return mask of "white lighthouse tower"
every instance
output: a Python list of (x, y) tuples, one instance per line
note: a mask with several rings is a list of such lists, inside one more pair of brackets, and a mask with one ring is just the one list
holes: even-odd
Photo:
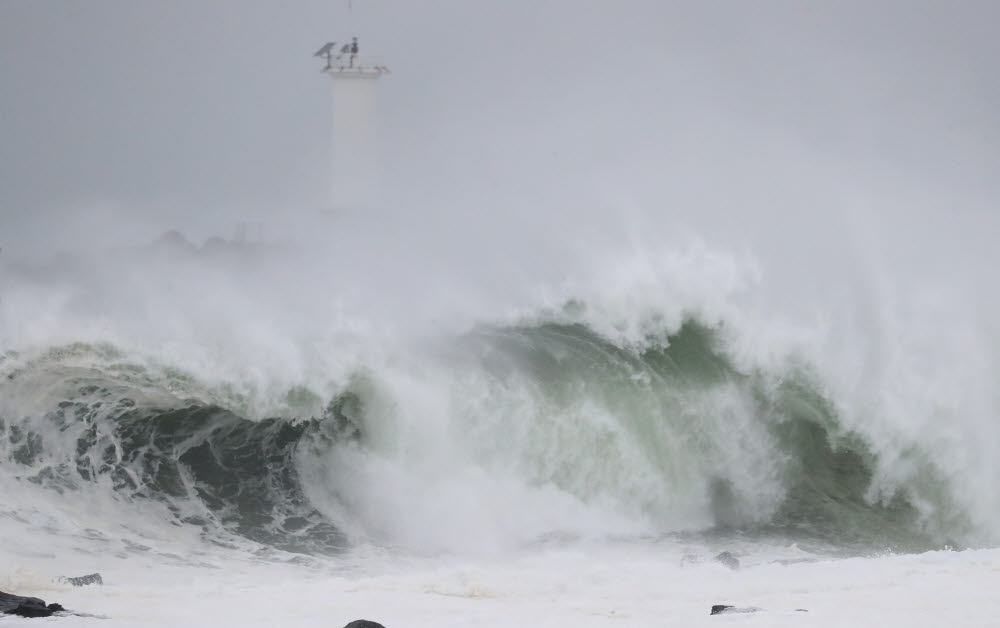
[(334, 209), (348, 209), (369, 206), (378, 201), (379, 177), (377, 123), (377, 92), (378, 78), (390, 71), (378, 58), (360, 53), (356, 36), (352, 41), (335, 50), (335, 42), (328, 43), (313, 56), (325, 57), (326, 65), (322, 70), (332, 78), (332, 200)]

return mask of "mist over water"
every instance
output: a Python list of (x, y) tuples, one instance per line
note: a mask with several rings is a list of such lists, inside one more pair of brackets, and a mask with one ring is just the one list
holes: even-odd
[(177, 242), (80, 255), (37, 266), (4, 266), (4, 463), (22, 491), (108, 491), (103, 499), (165, 508), (162, 517), (224, 543), (328, 555), (367, 541), (419, 552), (482, 553), (527, 546), (547, 538), (658, 537), (666, 533), (796, 539), (819, 551), (907, 550), (993, 542), (998, 505), (987, 488), (993, 476), (995, 337), (965, 306), (957, 285), (891, 285), (886, 303), (847, 288), (808, 305), (768, 299), (767, 268), (754, 253), (724, 251), (699, 243), (591, 247), (584, 258), (516, 277), (468, 268), (446, 250), (408, 250), (415, 240), (379, 228), (380, 247), (368, 247), (365, 222), (340, 222), (346, 246), (226, 245), (197, 251)]
[[(863, 553), (996, 544), (1000, 501), (995, 494), (1000, 333), (1000, 297), (995, 280), (997, 134), (977, 55), (991, 52), (972, 24), (948, 19), (940, 30), (969, 28), (965, 54), (925, 46), (914, 33), (934, 25), (910, 10), (739, 8), (584, 11), (567, 3), (541, 3), (532, 16), (441, 2), (435, 9), (464, 28), (426, 21), (420, 50), (402, 23), (420, 19), (413, 7), (374, 5), (358, 12), (394, 68), (381, 87), (386, 206), (370, 212), (318, 212), (325, 170), (279, 158), (274, 117), (258, 111), (245, 128), (224, 127), (219, 110), (239, 107), (229, 96), (203, 106), (205, 137), (170, 147), (173, 155), (246, 135), (264, 162), (206, 183), (175, 163), (176, 186), (158, 187), (127, 163), (81, 176), (101, 189), (90, 197), (67, 179), (61, 200), (14, 185), (6, 195), (0, 277), (0, 456), (10, 529), (49, 522), (36, 548), (57, 537), (71, 548), (107, 543), (125, 555), (223, 547), (257, 556), (334, 556), (366, 544), (421, 554), (478, 554), (597, 539), (697, 539), (701, 542), (798, 543), (817, 553)], [(325, 77), (295, 77), (319, 129), (326, 126)], [(203, 242), (212, 234), (228, 237), (240, 219), (263, 223), (260, 242)], [(502, 25), (517, 33), (516, 46), (470, 46)], [(918, 24), (896, 30), (891, 46), (869, 31), (904, 14)], [(289, 121), (287, 129), (322, 164), (320, 141)], [(252, 23), (265, 22), (270, 9), (247, 8)], [(114, 513), (101, 521), (85, 500)]]

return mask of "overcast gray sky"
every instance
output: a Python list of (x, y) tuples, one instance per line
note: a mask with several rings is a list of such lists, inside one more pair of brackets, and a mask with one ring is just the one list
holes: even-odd
[[(528, 199), (529, 213), (549, 210), (562, 218), (596, 220), (638, 207), (642, 214), (705, 221), (706, 212), (738, 225), (797, 213), (824, 215), (846, 199), (884, 195), (903, 205), (918, 201), (923, 211), (988, 212), (994, 203), (1000, 166), (1000, 37), (1000, 3), (987, 0), (816, 2), (506, 0), (502, 2), (355, 0), (277, 2), (238, 0), (138, 2), (130, 0), (0, 0), (0, 237), (5, 248), (85, 224), (140, 235), (172, 225), (196, 235), (229, 229), (235, 216), (294, 212), (323, 205), (328, 191), (329, 85), (311, 54), (324, 42), (358, 35), (366, 52), (380, 52), (393, 71), (381, 84), (382, 137), (391, 195), (428, 211), (481, 212), (456, 225), (490, 224), (489, 205)], [(387, 214), (413, 211), (397, 200)], [(121, 226), (123, 213), (133, 222), (130, 231)]]

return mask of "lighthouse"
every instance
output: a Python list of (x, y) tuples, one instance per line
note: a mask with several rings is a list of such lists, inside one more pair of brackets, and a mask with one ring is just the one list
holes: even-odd
[(379, 183), (377, 108), (377, 88), (379, 78), (390, 71), (377, 57), (360, 53), (357, 37), (337, 49), (335, 41), (325, 45), (313, 56), (324, 57), (326, 64), (322, 71), (332, 78), (332, 201), (334, 209), (357, 209), (377, 203)]

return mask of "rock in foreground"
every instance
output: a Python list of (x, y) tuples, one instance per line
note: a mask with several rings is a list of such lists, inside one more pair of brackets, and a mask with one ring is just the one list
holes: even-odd
[(385, 628), (383, 625), (373, 621), (361, 619), (350, 622), (343, 628)]
[(52, 615), (56, 612), (65, 610), (61, 605), (53, 603), (48, 605), (42, 600), (38, 598), (21, 596), (0, 592), (0, 614), (10, 614), (25, 617), (47, 617)]

